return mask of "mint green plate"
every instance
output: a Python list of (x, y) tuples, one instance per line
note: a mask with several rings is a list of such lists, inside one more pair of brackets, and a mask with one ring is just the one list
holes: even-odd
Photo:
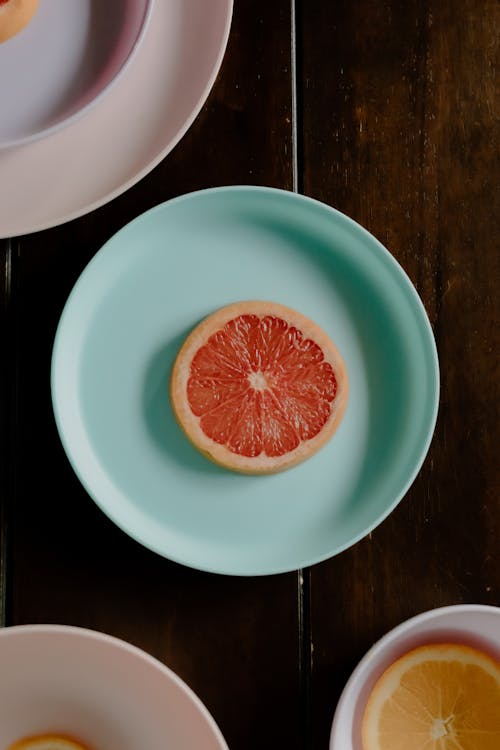
[[(297, 569), (335, 555), (367, 534), (391, 512), (410, 486), (426, 455), (436, 420), (439, 392), (438, 360), (433, 336), (424, 308), (408, 278), (386, 249), (364, 229), (332, 208), (296, 194), (267, 188), (231, 187), (197, 192), (157, 206), (122, 229), (100, 250), (81, 275), (64, 308), (54, 344), (52, 368), (52, 394), (55, 415), (63, 446), (80, 480), (95, 502), (119, 527), (142, 544), (168, 558), (199, 569), (234, 575), (265, 575)], [(189, 444), (177, 426), (169, 404), (168, 387), (170, 369), (180, 345), (191, 328), (212, 311), (231, 302), (250, 298), (272, 300), (293, 307), (318, 323), (333, 339), (345, 359), (350, 379), (350, 395), (345, 417), (334, 438), (317, 454), (299, 466), (279, 475), (255, 477), (236, 475), (211, 464)]]

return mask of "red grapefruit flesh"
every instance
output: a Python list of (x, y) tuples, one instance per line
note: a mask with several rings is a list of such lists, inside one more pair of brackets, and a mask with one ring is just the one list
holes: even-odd
[(0, 43), (4, 42), (21, 31), (29, 22), (35, 13), (39, 4), (39, 0), (0, 0)]
[(334, 344), (316, 324), (294, 310), (273, 302), (250, 301), (232, 304), (217, 311), (200, 323), (186, 339), (174, 363), (171, 380), (171, 403), (178, 422), (196, 448), (214, 462), (234, 471), (256, 474), (272, 473), (289, 468), (313, 455), (332, 437), (343, 416), (348, 395), (348, 379), (344, 363)]

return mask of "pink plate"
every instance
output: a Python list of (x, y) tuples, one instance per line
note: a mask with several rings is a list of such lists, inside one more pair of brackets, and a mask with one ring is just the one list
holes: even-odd
[(197, 747), (206, 750), (227, 750), (227, 746), (216, 724), (199, 699), (172, 671), (146, 653), (118, 639), (89, 630), (55, 625), (27, 625), (0, 630), (0, 748), (5, 748), (22, 737), (44, 734), (59, 734), (73, 737), (89, 747), (110, 750), (136, 750), (146, 747), (150, 750), (192, 750)]
[(156, 0), (144, 39), (128, 69), (101, 101), (79, 120), (50, 136), (20, 147), (0, 151), (0, 237), (16, 236), (51, 227), (82, 215), (106, 203), (133, 185), (163, 159), (187, 131), (202, 107), (212, 87), (221, 64), (229, 33), (233, 0)]

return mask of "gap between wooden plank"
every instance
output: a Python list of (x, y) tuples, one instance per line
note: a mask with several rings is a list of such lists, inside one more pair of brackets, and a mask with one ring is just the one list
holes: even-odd
[(15, 355), (15, 330), (14, 299), (16, 256), (17, 250), (10, 239), (0, 241), (0, 284), (2, 300), (1, 327), (2, 355), (3, 366), (0, 381), (1, 392), (0, 403), (1, 422), (0, 427), (0, 446), (2, 459), (0, 469), (0, 628), (8, 624), (9, 597), (10, 551), (10, 509), (15, 486), (15, 471), (16, 449), (15, 430), (17, 407), (17, 365)]
[(302, 747), (306, 750), (310, 750), (312, 746), (312, 646), (311, 619), (311, 574), (310, 567), (298, 570), (298, 601), (299, 623), (299, 671), (301, 718)]
[(302, 98), (301, 91), (298, 84), (302, 81), (302, 50), (298, 43), (298, 29), (301, 24), (301, 0), (291, 0), (291, 71), (292, 93), (292, 170), (293, 190), (297, 193), (303, 193), (303, 151), (302, 147), (303, 135)]
[[(299, 663), (300, 696), (301, 714), (301, 745), (306, 750), (312, 749), (312, 653), (311, 608), (311, 577), (310, 568), (299, 569), (297, 576), (298, 599)], [(303, 193), (303, 118), (301, 89), (298, 84), (302, 82), (302, 49), (298, 42), (298, 32), (301, 22), (301, 0), (291, 0), (291, 72), (292, 94), (292, 177), (293, 191), (297, 193)]]

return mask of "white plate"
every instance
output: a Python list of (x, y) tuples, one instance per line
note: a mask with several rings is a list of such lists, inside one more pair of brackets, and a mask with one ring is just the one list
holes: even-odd
[(105, 3), (88, 0), (73, 2), (66, 0), (42, 0), (29, 24), (19, 33), (0, 46), (0, 148), (23, 145), (38, 138), (51, 134), (75, 121), (100, 99), (121, 76), (134, 56), (145, 33), (152, 6), (152, 0), (109, 0)]
[(389, 665), (409, 650), (425, 644), (443, 642), (457, 642), (479, 648), (498, 656), (500, 652), (500, 608), (482, 605), (470, 605), (466, 604), (440, 608), (423, 613), (403, 623), (388, 633), (369, 650), (352, 674), (342, 694), (337, 707), (333, 723), (330, 740), (330, 750), (362, 750), (361, 735), (361, 722), (368, 697), (377, 680)]
[(44, 734), (72, 735), (88, 747), (104, 750), (195, 750), (228, 750), (221, 733), (205, 706), (184, 682), (167, 667), (143, 651), (119, 639), (94, 631), (74, 627), (51, 625), (27, 625), (0, 629), (0, 746), (2, 750), (23, 737)]
[(22, 147), (0, 151), (0, 237), (10, 237), (37, 231), (60, 224), (97, 208), (128, 189), (160, 162), (182, 137), (197, 116), (211, 89), (221, 64), (229, 33), (233, 0), (156, 0), (143, 42), (127, 71), (100, 102), (75, 123), (51, 136)]

